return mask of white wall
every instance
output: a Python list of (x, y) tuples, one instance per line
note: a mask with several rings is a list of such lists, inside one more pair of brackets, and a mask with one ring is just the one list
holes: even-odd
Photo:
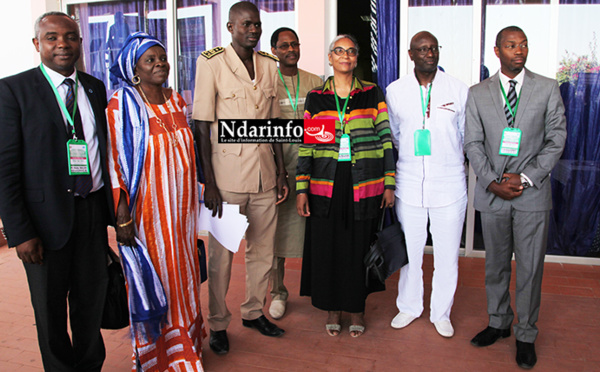
[(32, 4), (28, 1), (22, 1), (2, 0), (2, 11), (0, 15), (0, 34), (8, 36), (4, 40), (6, 54), (0, 60), (0, 77), (9, 76), (34, 66), (34, 54), (35, 50), (31, 41), (33, 33), (31, 15)]
[(591, 50), (594, 46), (594, 34), (596, 39), (596, 46), (595, 54), (596, 58), (600, 57), (600, 42), (597, 40), (600, 39), (600, 6), (589, 5), (585, 7), (582, 13), (582, 5), (561, 5), (559, 16), (558, 50), (557, 51), (559, 60), (565, 56), (567, 51), (577, 55), (591, 55)]
[(506, 26), (517, 25), (522, 28), (527, 37), (529, 48), (529, 52), (526, 65), (528, 69), (551, 78), (556, 78), (556, 71), (557, 57), (552, 52), (552, 44), (557, 41), (551, 37), (551, 28), (550, 24), (551, 14), (551, 7), (544, 4), (529, 4), (525, 5), (488, 5), (487, 10), (484, 62), (492, 76), (500, 67), (500, 63), (493, 50), (497, 33)]
[[(461, 80), (466, 84), (470, 86), (472, 73), (471, 55), (473, 35), (472, 28), (473, 11), (471, 6), (431, 6), (427, 7), (410, 7), (408, 17), (408, 41), (418, 32), (426, 30), (433, 34), (438, 40), (439, 45), (443, 47), (440, 52), (439, 65), (449, 74)], [(408, 70), (403, 74), (413, 72), (414, 64), (406, 54)]]
[(49, 10), (59, 10), (59, 5), (58, 0), (0, 0), (0, 9), (2, 9), (0, 16), (0, 34), (5, 36), (3, 44), (5, 52), (2, 59), (0, 57), (0, 79), (34, 67), (40, 63), (39, 55), (36, 51), (32, 43), (33, 31), (33, 25), (38, 16)]

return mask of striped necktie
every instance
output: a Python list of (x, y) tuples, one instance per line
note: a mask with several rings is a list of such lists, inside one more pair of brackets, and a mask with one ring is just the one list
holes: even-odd
[[(510, 86), (507, 97), (508, 105), (509, 103), (512, 110), (514, 112), (516, 105), (517, 101), (516, 86), (517, 82), (514, 80), (509, 80)], [(515, 119), (509, 109), (507, 104), (505, 104), (504, 110), (507, 121), (509, 127), (513, 127)]]
[[(93, 181), (91, 175), (79, 175), (74, 177), (74, 192), (80, 196), (85, 198), (90, 192), (93, 185)], [(72, 79), (68, 78), (63, 81), (67, 88), (67, 92), (65, 98), (65, 103), (68, 113), (72, 114), (75, 102), (74, 85), (75, 82)], [(74, 124), (75, 133), (78, 139), (86, 141), (83, 129), (82, 122), (79, 111), (78, 109), (75, 113), (73, 122)]]

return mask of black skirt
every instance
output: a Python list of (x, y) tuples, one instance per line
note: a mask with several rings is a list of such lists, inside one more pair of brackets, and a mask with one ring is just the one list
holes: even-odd
[(324, 218), (311, 216), (307, 219), (300, 292), (301, 296), (311, 296), (313, 306), (322, 310), (356, 313), (364, 312), (366, 296), (370, 293), (384, 290), (386, 286), (375, 280), (370, 280), (370, 288), (366, 287), (364, 258), (372, 241), (374, 240), (378, 219), (355, 220), (354, 213), (353, 188), (351, 170), (351, 162), (338, 162), (336, 169), (332, 198), (328, 216)]

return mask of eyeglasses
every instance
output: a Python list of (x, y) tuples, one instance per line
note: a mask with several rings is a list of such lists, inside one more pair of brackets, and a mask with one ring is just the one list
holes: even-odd
[(290, 43), (284, 43), (278, 46), (276, 46), (276, 48), (281, 50), (284, 51), (288, 50), (291, 46), (292, 49), (298, 49), (300, 45), (300, 43), (294, 42)]
[(528, 45), (527, 43), (524, 43), (520, 44), (507, 44), (502, 47), (509, 50), (513, 50), (518, 46), (522, 49), (528, 49)]
[(417, 52), (417, 53), (421, 55), (425, 55), (430, 51), (435, 54), (439, 53), (442, 48), (441, 46), (433, 46), (431, 47), (426, 47), (414, 48), (413, 50)]
[(333, 54), (334, 53), (338, 56), (342, 56), (345, 54), (346, 54), (350, 57), (357, 56), (358, 54), (358, 50), (355, 48), (350, 47), (352, 48), (345, 49), (342, 47), (337, 47), (332, 50)]

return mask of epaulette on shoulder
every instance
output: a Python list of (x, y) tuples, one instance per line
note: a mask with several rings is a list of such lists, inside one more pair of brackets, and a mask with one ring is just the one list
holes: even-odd
[(277, 62), (279, 61), (278, 57), (275, 56), (266, 52), (262, 51), (257, 51), (258, 54), (265, 57), (272, 59)]
[(225, 48), (219, 46), (208, 50), (207, 50), (201, 53), (201, 55), (207, 59), (209, 59), (223, 52), (224, 52)]

